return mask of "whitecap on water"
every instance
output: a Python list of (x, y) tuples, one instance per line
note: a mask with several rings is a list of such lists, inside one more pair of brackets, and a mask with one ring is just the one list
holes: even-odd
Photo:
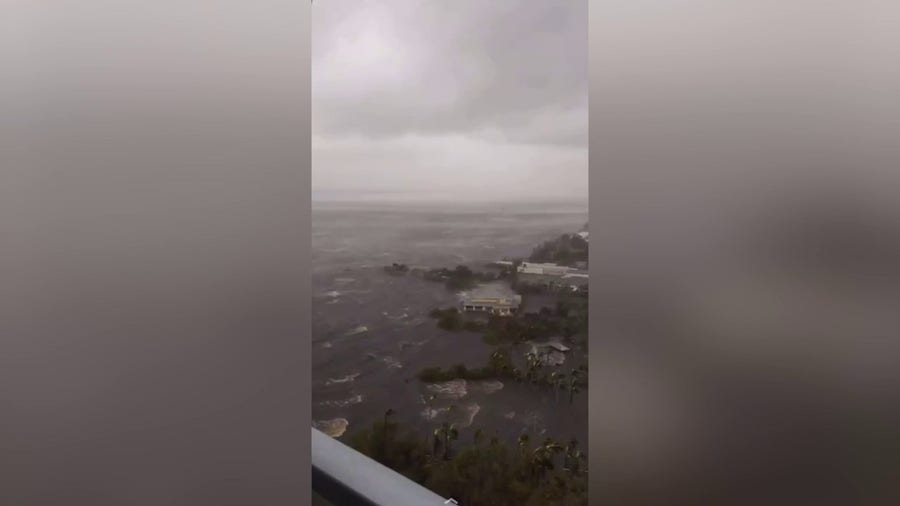
[(427, 389), (440, 398), (451, 399), (460, 399), (467, 394), (467, 384), (466, 380), (460, 379), (439, 383), (435, 383), (427, 385)]
[(516, 414), (516, 413), (514, 410), (503, 415), (504, 417), (505, 418), (511, 420), (515, 418)]
[(481, 407), (477, 404), (474, 404), (467, 407), (467, 411), (469, 415), (467, 424), (464, 426), (468, 426), (472, 424), (476, 415), (480, 412)]
[(481, 410), (481, 406), (476, 403), (461, 406), (457, 405), (452, 405), (448, 407), (428, 407), (421, 411), (421, 417), (428, 421), (432, 421), (439, 417), (444, 419), (458, 428), (465, 428), (470, 426), (473, 422), (475, 417)]
[(367, 332), (369, 330), (365, 325), (361, 325), (359, 326), (354, 328), (347, 332), (345, 335), (349, 336), (356, 335), (358, 334)]
[(480, 405), (476, 403), (463, 406), (451, 406), (447, 412), (447, 416), (450, 422), (459, 428), (465, 428), (470, 426), (473, 422), (475, 417), (481, 409)]
[(342, 294), (338, 291), (334, 290), (327, 292), (323, 295), (326, 297), (332, 298), (336, 298), (340, 296)]
[(422, 418), (429, 421), (434, 420), (438, 416), (449, 411), (449, 407), (444, 407), (442, 408), (425, 408), (421, 413)]
[(473, 382), (473, 386), (479, 390), (487, 394), (491, 394), (500, 390), (505, 386), (502, 382), (495, 380), (487, 380), (483, 381)]
[(411, 327), (414, 326), (419, 326), (423, 324), (428, 322), (428, 319), (424, 317), (414, 317), (412, 318), (404, 319), (401, 323), (405, 326)]
[(325, 383), (326, 386), (351, 382), (355, 380), (355, 378), (359, 376), (359, 373), (355, 373), (339, 378), (333, 379), (329, 378)]
[(363, 397), (360, 393), (354, 396), (347, 399), (342, 400), (338, 400), (324, 401), (318, 404), (324, 407), (345, 407), (361, 403), (363, 401)]
[(403, 367), (403, 364), (393, 357), (387, 356), (381, 360), (391, 369), (398, 369)]
[(536, 412), (529, 412), (519, 420), (525, 425), (525, 428), (530, 430), (530, 432), (535, 433), (539, 433), (539, 428), (543, 428), (543, 417), (540, 413)]
[(404, 350), (404, 349), (416, 346), (420, 346), (426, 343), (428, 341), (426, 340), (422, 340), (420, 341), (400, 341), (399, 346), (400, 350)]
[(322, 348), (332, 348), (332, 346), (333, 346), (331, 342), (325, 341), (327, 342), (323, 342), (321, 345)]
[(349, 424), (348, 420), (344, 418), (335, 418), (337, 419), (313, 421), (313, 426), (320, 431), (333, 438), (338, 438), (344, 434)]
[(338, 284), (347, 284), (351, 283), (355, 281), (355, 278), (349, 277), (337, 277), (339, 278), (335, 278), (334, 282)]

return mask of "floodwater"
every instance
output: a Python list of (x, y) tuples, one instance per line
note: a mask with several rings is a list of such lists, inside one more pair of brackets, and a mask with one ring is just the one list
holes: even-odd
[[(587, 394), (577, 394), (570, 405), (567, 393), (541, 392), (530, 386), (498, 381), (476, 382), (458, 381), (434, 385), (424, 385), (414, 377), (420, 369), (436, 366), (447, 367), (461, 363), (475, 368), (485, 364), (492, 348), (483, 342), (480, 334), (439, 330), (428, 314), (432, 309), (455, 304), (458, 296), (439, 283), (429, 282), (411, 274), (395, 276), (384, 272), (383, 267), (395, 262), (422, 268), (452, 267), (461, 264), (476, 268), (505, 256), (527, 256), (533, 247), (560, 234), (578, 231), (587, 221), (586, 209), (407, 207), (373, 207), (330, 204), (313, 206), (312, 301), (313, 425), (341, 439), (381, 418), (388, 408), (395, 410), (395, 419), (426, 435), (444, 420), (461, 427), (460, 441), (465, 443), (476, 428), (512, 441), (525, 430), (535, 437), (552, 437), (563, 441), (575, 437), (587, 447)], [(524, 344), (515, 351), (524, 355), (531, 347)]]

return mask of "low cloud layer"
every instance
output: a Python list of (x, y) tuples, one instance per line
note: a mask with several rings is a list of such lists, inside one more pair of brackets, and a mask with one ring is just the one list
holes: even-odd
[(332, 0), (313, 3), (313, 196), (315, 200), (370, 198), (481, 200), (587, 200), (588, 155), (587, 2), (499, 1), (471, 1), (439, 2), (412, 0), (384, 2), (361, 0)]

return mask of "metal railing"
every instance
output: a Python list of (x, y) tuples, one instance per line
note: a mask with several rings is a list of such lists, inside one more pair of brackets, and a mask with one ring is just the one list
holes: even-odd
[(360, 453), (319, 431), (312, 427), (311, 453), (312, 461), (312, 492), (325, 500), (339, 506), (435, 506), (458, 504), (452, 499), (446, 499), (372, 459)]

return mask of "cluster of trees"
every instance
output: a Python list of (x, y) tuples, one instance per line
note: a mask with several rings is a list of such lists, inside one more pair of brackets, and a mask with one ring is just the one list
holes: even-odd
[(489, 315), (487, 321), (482, 321), (469, 319), (456, 308), (451, 307), (444, 309), (436, 309), (429, 313), (431, 317), (437, 319), (437, 324), (439, 328), (450, 331), (461, 331), (484, 332), (484, 340), (492, 345), (521, 342), (533, 339), (555, 335), (559, 329), (556, 319), (545, 314), (524, 314), (517, 316), (503, 316)]
[(588, 242), (576, 234), (564, 234), (556, 239), (547, 241), (533, 249), (528, 261), (539, 263), (555, 263), (560, 265), (571, 266), (578, 262), (588, 262)]
[(560, 297), (554, 309), (543, 308), (539, 313), (518, 313), (511, 316), (502, 316), (490, 315), (486, 321), (479, 321), (468, 319), (457, 308), (435, 309), (429, 315), (436, 320), (438, 327), (450, 331), (461, 331), (484, 332), (484, 338), (487, 343), (494, 345), (521, 342), (555, 336), (571, 337), (577, 335), (586, 335), (588, 328), (588, 301), (586, 297), (574, 295)]
[(424, 383), (437, 383), (461, 379), (472, 381), (495, 379), (506, 379), (551, 389), (555, 392), (557, 403), (561, 392), (567, 392), (569, 403), (573, 402), (574, 395), (587, 387), (587, 366), (583, 364), (570, 369), (568, 373), (558, 368), (547, 366), (544, 354), (540, 352), (531, 352), (526, 355), (526, 363), (524, 369), (517, 368), (513, 362), (508, 348), (503, 347), (493, 351), (489, 357), (487, 365), (476, 368), (469, 368), (461, 364), (446, 369), (438, 367), (426, 368), (418, 373), (417, 378)]
[(560, 334), (566, 338), (578, 335), (585, 337), (585, 344), (588, 332), (589, 320), (589, 301), (587, 297), (582, 294), (574, 294), (562, 297), (556, 302), (555, 314), (561, 319), (560, 326)]
[(506, 270), (499, 273), (485, 272), (478, 272), (472, 271), (468, 266), (460, 265), (453, 269), (443, 268), (427, 270), (423, 275), (424, 279), (431, 281), (443, 282), (450, 290), (461, 290), (473, 288), (482, 282), (488, 282), (500, 279), (504, 279), (506, 275)]
[(426, 383), (438, 383), (460, 379), (474, 381), (491, 379), (495, 379), (499, 377), (497, 372), (487, 367), (473, 368), (469, 368), (461, 364), (452, 367), (445, 369), (438, 367), (425, 368), (417, 374), (417, 378)]
[(460, 443), (460, 432), (452, 425), (445, 423), (435, 429), (424, 438), (412, 430), (402, 428), (392, 420), (393, 410), (388, 410), (382, 420), (376, 421), (371, 428), (356, 432), (350, 439), (350, 446), (357, 450), (445, 497), (451, 497), (467, 506), (534, 506), (541, 505), (576, 506), (587, 505), (587, 460), (574, 439), (562, 444), (549, 438), (533, 445), (528, 434), (522, 434), (515, 445), (503, 442), (496, 436), (487, 437), (481, 430), (475, 431), (470, 445)]
[(437, 367), (424, 369), (417, 375), (421, 381), (428, 383), (442, 382), (460, 379), (477, 381), (478, 380), (523, 377), (521, 373), (514, 365), (512, 361), (509, 348), (504, 347), (495, 350), (490, 354), (487, 365), (483, 367), (472, 369), (461, 364), (445, 369)]
[(524, 375), (524, 380), (532, 384), (553, 389), (558, 403), (560, 390), (567, 392), (569, 403), (573, 402), (575, 394), (587, 387), (587, 366), (583, 364), (570, 370), (568, 374), (560, 370), (549, 371), (544, 364), (544, 359), (538, 354), (532, 352), (527, 355), (526, 369)]
[(405, 264), (393, 263), (392, 265), (383, 267), (385, 271), (391, 274), (404, 274), (410, 271), (409, 267)]
[(513, 317), (499, 318), (490, 318), (484, 330), (484, 339), (488, 344), (497, 345), (508, 343), (516, 343), (555, 336), (560, 334), (562, 329), (562, 319), (551, 313), (545, 311), (538, 313), (526, 313), (518, 314)]
[(459, 331), (464, 330), (474, 332), (478, 332), (484, 330), (485, 326), (483, 322), (467, 319), (456, 307), (451, 307), (444, 309), (435, 309), (430, 312), (429, 316), (438, 320), (437, 324), (439, 328), (450, 331)]

